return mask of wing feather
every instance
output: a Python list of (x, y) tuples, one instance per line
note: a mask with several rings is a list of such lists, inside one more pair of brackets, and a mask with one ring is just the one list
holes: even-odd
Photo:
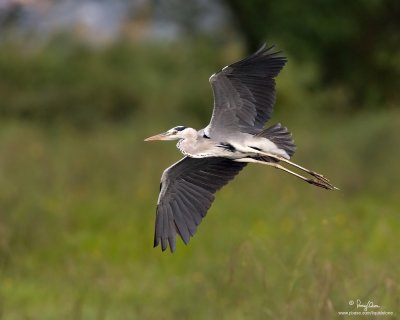
[(219, 72), (210, 77), (210, 82), (213, 90), (214, 98), (214, 105), (213, 114), (210, 123), (205, 131), (211, 135), (226, 134), (239, 131), (247, 133), (255, 133), (262, 129), (265, 123), (272, 116), (273, 108), (276, 99), (275, 82), (275, 78), (288, 60), (277, 52), (273, 51), (273, 47), (267, 47), (264, 45), (257, 52), (238, 62), (232, 64), (224, 68)]
[(198, 226), (210, 207), (214, 199), (214, 193), (235, 177), (246, 164), (219, 157), (205, 158), (195, 158), (185, 157), (164, 171), (161, 181), (161, 188), (156, 213), (155, 233), (154, 244), (155, 247), (161, 243), (161, 247), (163, 251), (169, 246), (172, 252), (176, 250), (176, 234), (179, 234), (185, 244), (187, 244), (196, 231)]
[(178, 219), (174, 219), (176, 226), (177, 224), (178, 231), (181, 236), (181, 237), (185, 244), (187, 244), (188, 243), (190, 238), (190, 234), (188, 225), (187, 225), (183, 215), (182, 212), (185, 209), (179, 205), (177, 201), (172, 201), (173, 207), (174, 212)]

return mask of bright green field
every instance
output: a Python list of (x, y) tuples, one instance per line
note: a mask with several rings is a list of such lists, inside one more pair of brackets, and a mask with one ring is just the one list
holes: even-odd
[[(310, 186), (291, 176), (268, 167), (251, 165), (219, 193), (207, 216), (186, 248), (180, 240), (175, 254), (152, 248), (155, 207), (162, 170), (181, 157), (173, 143), (144, 143), (143, 138), (181, 124), (199, 127), (207, 124), (200, 115), (163, 109), (163, 97), (151, 99), (152, 108), (115, 123), (101, 122), (85, 130), (66, 124), (46, 126), (39, 123), (12, 119), (1, 121), (0, 129), (0, 319), (330, 319), (339, 319), (337, 311), (355, 311), (348, 301), (360, 299), (365, 303), (370, 300), (382, 307), (378, 311), (391, 311), (395, 314), (378, 319), (394, 319), (400, 315), (400, 196), (399, 144), (400, 112), (396, 110), (334, 115), (296, 109), (296, 88), (291, 87), (288, 71), (281, 81), (284, 94), (274, 119), (288, 126), (293, 133), (298, 148), (293, 160), (325, 175), (342, 190), (331, 192)], [(179, 92), (165, 96), (170, 106)], [(205, 99), (204, 109), (211, 104), (211, 92)], [(208, 90), (207, 78), (198, 80)], [(185, 81), (182, 77), (174, 80), (176, 85)], [(168, 79), (168, 71), (161, 78)]]

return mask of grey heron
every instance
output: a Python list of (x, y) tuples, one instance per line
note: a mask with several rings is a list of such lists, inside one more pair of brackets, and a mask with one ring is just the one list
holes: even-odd
[[(207, 127), (199, 130), (183, 126), (177, 126), (163, 133), (149, 137), (144, 141), (161, 140), (178, 140), (177, 147), (184, 155), (182, 159), (165, 170), (162, 175), (156, 213), (154, 248), (160, 244), (163, 252), (169, 245), (171, 252), (175, 251), (177, 233), (186, 245), (196, 232), (197, 227), (205, 216), (214, 199), (214, 194), (231, 180), (249, 163), (264, 164), (284, 171), (315, 186), (331, 190), (337, 189), (322, 175), (289, 161), (295, 150), (295, 145), (290, 132), (279, 123), (265, 129), (264, 124), (271, 117), (276, 97), (275, 78), (288, 60), (285, 57), (264, 44), (258, 51), (242, 60), (227, 66), (209, 78), (214, 97), (214, 106), (211, 120)], [(307, 173), (311, 177), (306, 177), (284, 167), (282, 162)]]

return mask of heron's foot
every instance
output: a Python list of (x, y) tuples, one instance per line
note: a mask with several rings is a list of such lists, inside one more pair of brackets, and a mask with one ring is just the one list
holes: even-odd
[(319, 187), (329, 190), (339, 190), (338, 188), (334, 186), (330, 183), (324, 180), (320, 179), (313, 179), (311, 178), (306, 180), (307, 182), (316, 186)]
[(330, 180), (323, 176), (323, 175), (316, 172), (310, 170), (308, 173), (312, 176), (319, 180), (323, 181), (327, 183), (331, 182), (330, 181)]
[(331, 184), (329, 179), (323, 176), (323, 175), (316, 172), (310, 170), (308, 173), (315, 178), (316, 178), (316, 181), (321, 183), (327, 186), (329, 190), (338, 190), (340, 189), (336, 187)]

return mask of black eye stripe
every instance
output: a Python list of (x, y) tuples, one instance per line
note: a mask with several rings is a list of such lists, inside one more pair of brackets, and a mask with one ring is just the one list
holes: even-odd
[(184, 126), (178, 126), (173, 129), (177, 131), (181, 131), (187, 128)]

